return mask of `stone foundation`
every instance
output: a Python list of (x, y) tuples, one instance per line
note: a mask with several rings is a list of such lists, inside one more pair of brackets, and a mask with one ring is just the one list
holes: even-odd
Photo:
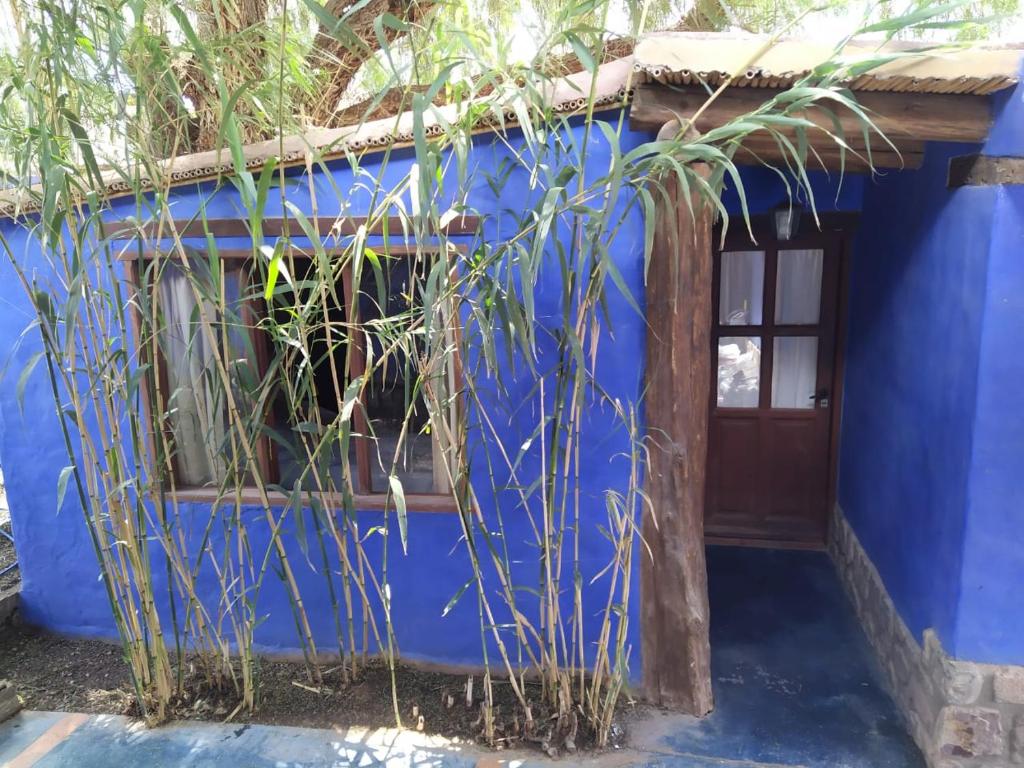
[(922, 647), (912, 635), (899, 616), (876, 569), (837, 506), (831, 528), (829, 550), (866, 633), (878, 657), (891, 692), (905, 718), (910, 732), (932, 768), (970, 768), (1024, 766), (1024, 667), (993, 666), (948, 658), (934, 632), (925, 630)]

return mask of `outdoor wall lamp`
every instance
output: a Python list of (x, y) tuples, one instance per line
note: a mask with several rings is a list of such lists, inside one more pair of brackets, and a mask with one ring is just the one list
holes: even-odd
[(800, 218), (803, 210), (801, 205), (787, 200), (777, 205), (773, 211), (773, 221), (776, 238), (782, 241), (789, 241), (799, 230)]

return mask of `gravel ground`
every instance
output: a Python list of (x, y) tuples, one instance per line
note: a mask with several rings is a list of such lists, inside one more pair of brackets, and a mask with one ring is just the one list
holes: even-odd
[[(371, 660), (355, 682), (342, 683), (338, 667), (325, 669), (322, 687), (312, 685), (302, 664), (261, 658), (258, 665), (262, 684), (258, 708), (253, 714), (238, 709), (238, 696), (232, 691), (213, 691), (194, 678), (187, 682), (188, 695), (174, 702), (171, 719), (223, 721), (233, 713), (232, 722), (327, 728), (358, 726), (372, 728), (395, 726), (390, 673), (383, 661)], [(0, 679), (10, 679), (30, 710), (138, 715), (127, 669), (120, 646), (101, 641), (65, 637), (22, 626), (0, 629)], [(473, 707), (466, 707), (466, 676), (426, 670), (402, 664), (397, 668), (394, 682), (404, 726), (428, 733), (477, 741), (481, 735), (480, 706), (481, 678), (475, 678)], [(523, 719), (508, 682), (494, 681), (496, 731), (507, 737), (505, 743), (541, 746), (548, 721), (540, 707), (535, 704), (536, 730), (528, 736), (519, 733)], [(580, 728), (575, 743), (582, 751), (593, 747), (592, 735)], [(533, 683), (527, 683), (527, 696), (536, 703), (540, 692)]]

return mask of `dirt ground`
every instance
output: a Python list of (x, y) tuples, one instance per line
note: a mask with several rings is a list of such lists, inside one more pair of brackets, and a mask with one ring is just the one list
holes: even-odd
[[(0, 571), (1, 571), (16, 560), (14, 545), (6, 536), (0, 535)], [(0, 593), (16, 586), (20, 583), (20, 575), (18, 569), (15, 569), (0, 577)], [(5, 524), (0, 524), (0, 529), (10, 534), (10, 523)]]
[[(120, 647), (103, 641), (67, 638), (20, 626), (0, 628), (0, 678), (12, 681), (28, 709), (138, 715), (128, 673)], [(326, 668), (322, 688), (312, 687), (303, 664), (261, 659), (262, 696), (256, 713), (235, 712), (232, 721), (325, 728), (360, 726), (370, 728), (395, 726), (390, 673), (382, 661), (371, 661), (357, 681), (344, 686), (338, 668)], [(473, 707), (465, 705), (467, 676), (448, 674), (402, 665), (397, 669), (396, 686), (403, 725), (429, 733), (480, 742), (480, 677), (475, 678)], [(538, 711), (538, 726), (528, 738), (519, 739), (523, 722), (510, 685), (502, 680), (494, 683), (497, 731), (511, 743), (532, 743), (546, 751), (565, 752), (565, 744), (549, 745)], [(200, 691), (189, 700), (175, 703), (175, 718), (222, 721), (234, 712), (239, 700), (234, 692)], [(571, 745), (585, 750), (592, 746), (592, 738), (581, 729)], [(540, 699), (536, 689), (527, 692), (531, 700)], [(617, 742), (625, 735), (616, 725)]]

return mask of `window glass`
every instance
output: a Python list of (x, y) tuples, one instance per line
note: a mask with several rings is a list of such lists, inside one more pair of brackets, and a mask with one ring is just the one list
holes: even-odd
[(757, 407), (759, 398), (761, 343), (760, 337), (723, 337), (719, 339), (718, 350), (717, 403), (719, 407)]
[(723, 325), (760, 325), (762, 321), (762, 310), (764, 275), (764, 251), (737, 251), (721, 253), (720, 265), (719, 323)]
[(772, 395), (771, 402), (773, 408), (811, 409), (815, 404), (814, 397), (816, 390), (818, 337), (785, 337), (779, 336), (774, 339), (773, 352)]
[(216, 348), (203, 328), (202, 317), (214, 324), (215, 343), (220, 349), (236, 402), (242, 412), (246, 412), (258, 383), (253, 351), (243, 310), (244, 283), (240, 268), (227, 268), (215, 277), (206, 262), (199, 255), (189, 260), (189, 268), (167, 259), (149, 264), (146, 279), (156, 283), (159, 318), (158, 344), (161, 354), (161, 366), (166, 385), (164, 404), (173, 439), (173, 458), (179, 482), (187, 486), (219, 484), (233, 467), (245, 464), (231, 458), (244, 455), (234, 440), (229, 426), (226, 394), (216, 361)]
[[(344, 426), (341, 419), (349, 378), (351, 325), (346, 307), (344, 281), (340, 274), (318, 275), (316, 262), (311, 257), (293, 256), (287, 260), (293, 285), (279, 277), (275, 291), (274, 308), (269, 314), (271, 334), (279, 339), (278, 352), (288, 373), (278, 378), (270, 429), (275, 444), (279, 484), (290, 490), (299, 480), (303, 489), (314, 492), (338, 492), (358, 489), (357, 472), (356, 429), (352, 415)], [(327, 258), (330, 269), (338, 269), (337, 259)]]
[(823, 251), (819, 248), (805, 250), (780, 250), (778, 254), (775, 306), (775, 323), (781, 325), (814, 325), (819, 322), (823, 263)]
[[(408, 330), (421, 319), (422, 313), (417, 311), (423, 279), (430, 266), (421, 259), (418, 263), (414, 254), (381, 255), (384, 286), (380, 289), (376, 272), (365, 265), (359, 297), (359, 319), (364, 330), (370, 380), (367, 387), (366, 409), (369, 435), (372, 442), (370, 478), (373, 493), (387, 493), (392, 470), (402, 484), (404, 493), (447, 493), (450, 487), (442, 453), (441, 443), (431, 428), (419, 373), (419, 363), (426, 349), (418, 332), (395, 333), (394, 328)], [(446, 388), (448, 381), (434, 381), (432, 386)]]

